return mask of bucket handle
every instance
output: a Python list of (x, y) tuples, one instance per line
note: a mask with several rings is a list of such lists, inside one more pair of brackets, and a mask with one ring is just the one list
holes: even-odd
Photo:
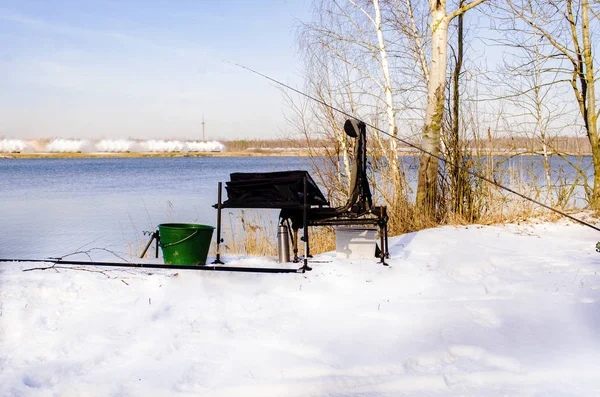
[(195, 232), (184, 238), (176, 242), (167, 244), (162, 244), (162, 240), (161, 243), (161, 248), (165, 249), (164, 248), (176, 245), (188, 240), (189, 239), (193, 238), (199, 231), (200, 230), (196, 230)]

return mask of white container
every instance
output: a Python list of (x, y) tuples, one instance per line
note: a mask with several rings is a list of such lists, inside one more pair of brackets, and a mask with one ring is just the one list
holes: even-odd
[(371, 259), (375, 257), (377, 238), (377, 229), (373, 228), (355, 227), (336, 227), (336, 257), (341, 258), (366, 259)]

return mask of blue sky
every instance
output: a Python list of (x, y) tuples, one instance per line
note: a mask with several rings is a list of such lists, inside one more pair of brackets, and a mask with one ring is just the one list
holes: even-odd
[(225, 62), (237, 62), (294, 85), (301, 85), (301, 66), (295, 43), (295, 24), (310, 17), (309, 0), (270, 1), (132, 0), (0, 0), (0, 101), (0, 136), (17, 138), (60, 137), (193, 139), (201, 137), (201, 118), (205, 116), (207, 139), (278, 137), (287, 128), (282, 115), (286, 110), (281, 93), (267, 81)]

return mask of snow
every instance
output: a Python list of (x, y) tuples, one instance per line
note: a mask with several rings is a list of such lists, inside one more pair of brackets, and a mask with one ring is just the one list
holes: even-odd
[(91, 151), (90, 146), (88, 142), (84, 140), (72, 139), (67, 139), (59, 138), (53, 140), (47, 144), (45, 149), (47, 152), (56, 153), (81, 152), (87, 152)]
[(139, 146), (135, 141), (122, 139), (115, 139), (117, 140), (109, 139), (104, 139), (95, 144), (95, 148), (100, 152), (115, 153), (123, 153), (133, 151), (136, 149), (140, 149), (136, 146)]
[(10, 153), (27, 151), (57, 153), (84, 152), (118, 153), (133, 152), (166, 152), (170, 153), (175, 152), (223, 152), (226, 150), (225, 145), (217, 141), (209, 141), (205, 142), (199, 141), (157, 140), (136, 141), (129, 139), (102, 139), (97, 141), (87, 140), (57, 138), (46, 144), (36, 145), (38, 150), (26, 141), (18, 139), (0, 139), (0, 153)]
[(219, 142), (215, 141), (202, 142), (196, 141), (183, 142), (181, 141), (150, 140), (142, 143), (142, 145), (146, 151), (153, 152), (185, 152), (183, 151), (192, 152), (221, 152), (225, 151), (225, 146)]
[(142, 145), (145, 149), (145, 151), (152, 152), (181, 152), (184, 147), (184, 143), (180, 141), (151, 140), (142, 143)]
[(200, 142), (194, 141), (192, 142), (186, 142), (186, 147), (189, 152), (225, 152), (226, 148), (223, 144), (217, 141)]
[(27, 142), (19, 139), (2, 139), (0, 142), (0, 153), (8, 153), (21, 152), (28, 148), (29, 146)]
[[(593, 250), (599, 234), (581, 226), (563, 222), (496, 226), (440, 227), (392, 238), (390, 268), (371, 260), (340, 259), (333, 252), (314, 257), (313, 271), (303, 274), (258, 274), (132, 269), (85, 268), (21, 272), (40, 263), (0, 263), (0, 396), (400, 396), (600, 396), (600, 299), (599, 254)], [(277, 267), (274, 258), (228, 258), (228, 265)]]

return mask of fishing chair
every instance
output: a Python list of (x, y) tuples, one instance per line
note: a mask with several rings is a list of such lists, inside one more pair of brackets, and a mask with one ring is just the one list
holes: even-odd
[(306, 171), (293, 171), (262, 173), (234, 173), (230, 175), (231, 181), (226, 183), (228, 198), (225, 202), (221, 201), (222, 183), (218, 188), (218, 203), (213, 206), (217, 211), (217, 255), (214, 263), (220, 263), (220, 245), (223, 241), (221, 237), (221, 209), (226, 208), (280, 208), (280, 224), (286, 226), (293, 231), (292, 237), (294, 261), (298, 263), (298, 230), (302, 227), (305, 246), (304, 266), (308, 271), (307, 260), (310, 254), (308, 227), (321, 226), (378, 226), (380, 243), (375, 255), (385, 264), (385, 258), (389, 258), (387, 225), (388, 219), (386, 206), (373, 206), (371, 193), (366, 172), (367, 159), (366, 150), (366, 126), (362, 121), (347, 120), (344, 125), (344, 130), (347, 136), (357, 139), (354, 150), (354, 165), (352, 172), (350, 185), (351, 189), (347, 202), (339, 207), (331, 207), (314, 181)]

